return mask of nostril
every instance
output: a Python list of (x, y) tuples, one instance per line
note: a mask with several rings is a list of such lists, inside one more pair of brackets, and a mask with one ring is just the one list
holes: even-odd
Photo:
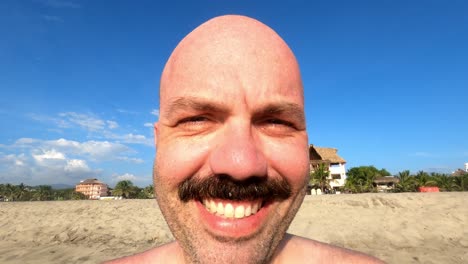
[(264, 177), (267, 172), (267, 163), (262, 151), (255, 146), (240, 146), (234, 143), (233, 143), (219, 147), (212, 151), (209, 162), (212, 172), (219, 175), (225, 174), (240, 180), (253, 176)]

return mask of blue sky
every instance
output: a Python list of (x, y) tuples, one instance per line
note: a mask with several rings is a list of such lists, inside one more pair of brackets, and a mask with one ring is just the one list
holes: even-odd
[(468, 2), (454, 0), (392, 1), (164, 1), (29, 0), (0, 0), (0, 183), (53, 184), (57, 183), (74, 184), (84, 178), (97, 177), (112, 186), (120, 179), (129, 179), (139, 186), (150, 185), (154, 152), (151, 124), (158, 119), (158, 84), (161, 71), (172, 50), (183, 37), (201, 23), (215, 16), (226, 14), (241, 14), (256, 18), (273, 28), (287, 41), (299, 60), (305, 89), (307, 125), (310, 143), (318, 146), (338, 148), (341, 156), (348, 161), (347, 168), (363, 165), (373, 165), (396, 174), (401, 170), (451, 172), (468, 162), (468, 110)]

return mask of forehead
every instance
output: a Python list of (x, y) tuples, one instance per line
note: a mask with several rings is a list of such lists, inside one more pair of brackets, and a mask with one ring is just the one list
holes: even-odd
[(177, 98), (186, 97), (200, 97), (215, 100), (243, 100), (250, 104), (255, 102), (269, 100), (273, 101), (288, 100), (303, 106), (303, 99), (302, 84), (298, 64), (292, 52), (284, 41), (272, 30), (261, 23), (248, 21), (247, 24), (237, 23), (226, 25), (219, 27), (214, 22), (206, 26), (202, 25), (187, 36), (176, 48), (168, 61), (161, 77), (160, 94), (160, 108)]

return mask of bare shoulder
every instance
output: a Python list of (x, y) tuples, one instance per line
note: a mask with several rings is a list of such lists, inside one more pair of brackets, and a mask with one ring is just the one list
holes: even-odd
[(129, 256), (124, 257), (117, 259), (111, 260), (104, 263), (106, 264), (126, 264), (139, 263), (143, 264), (148, 263), (182, 263), (182, 261), (178, 245), (175, 241), (155, 248), (153, 248), (144, 252)]
[(280, 247), (276, 263), (352, 263), (376, 263), (380, 264), (384, 262), (376, 258), (363, 253), (339, 247), (302, 237), (287, 234)]

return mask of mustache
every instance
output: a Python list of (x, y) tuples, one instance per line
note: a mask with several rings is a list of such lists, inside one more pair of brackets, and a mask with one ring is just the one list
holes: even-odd
[(213, 176), (203, 178), (193, 177), (187, 179), (180, 184), (178, 190), (178, 194), (181, 201), (186, 202), (193, 200), (200, 200), (204, 198), (208, 198), (228, 200), (255, 200), (259, 199), (278, 200), (284, 200), (289, 198), (292, 192), (290, 184), (283, 178), (276, 178), (272, 179), (264, 177), (251, 177), (242, 181), (235, 180), (230, 175), (211, 175)]

